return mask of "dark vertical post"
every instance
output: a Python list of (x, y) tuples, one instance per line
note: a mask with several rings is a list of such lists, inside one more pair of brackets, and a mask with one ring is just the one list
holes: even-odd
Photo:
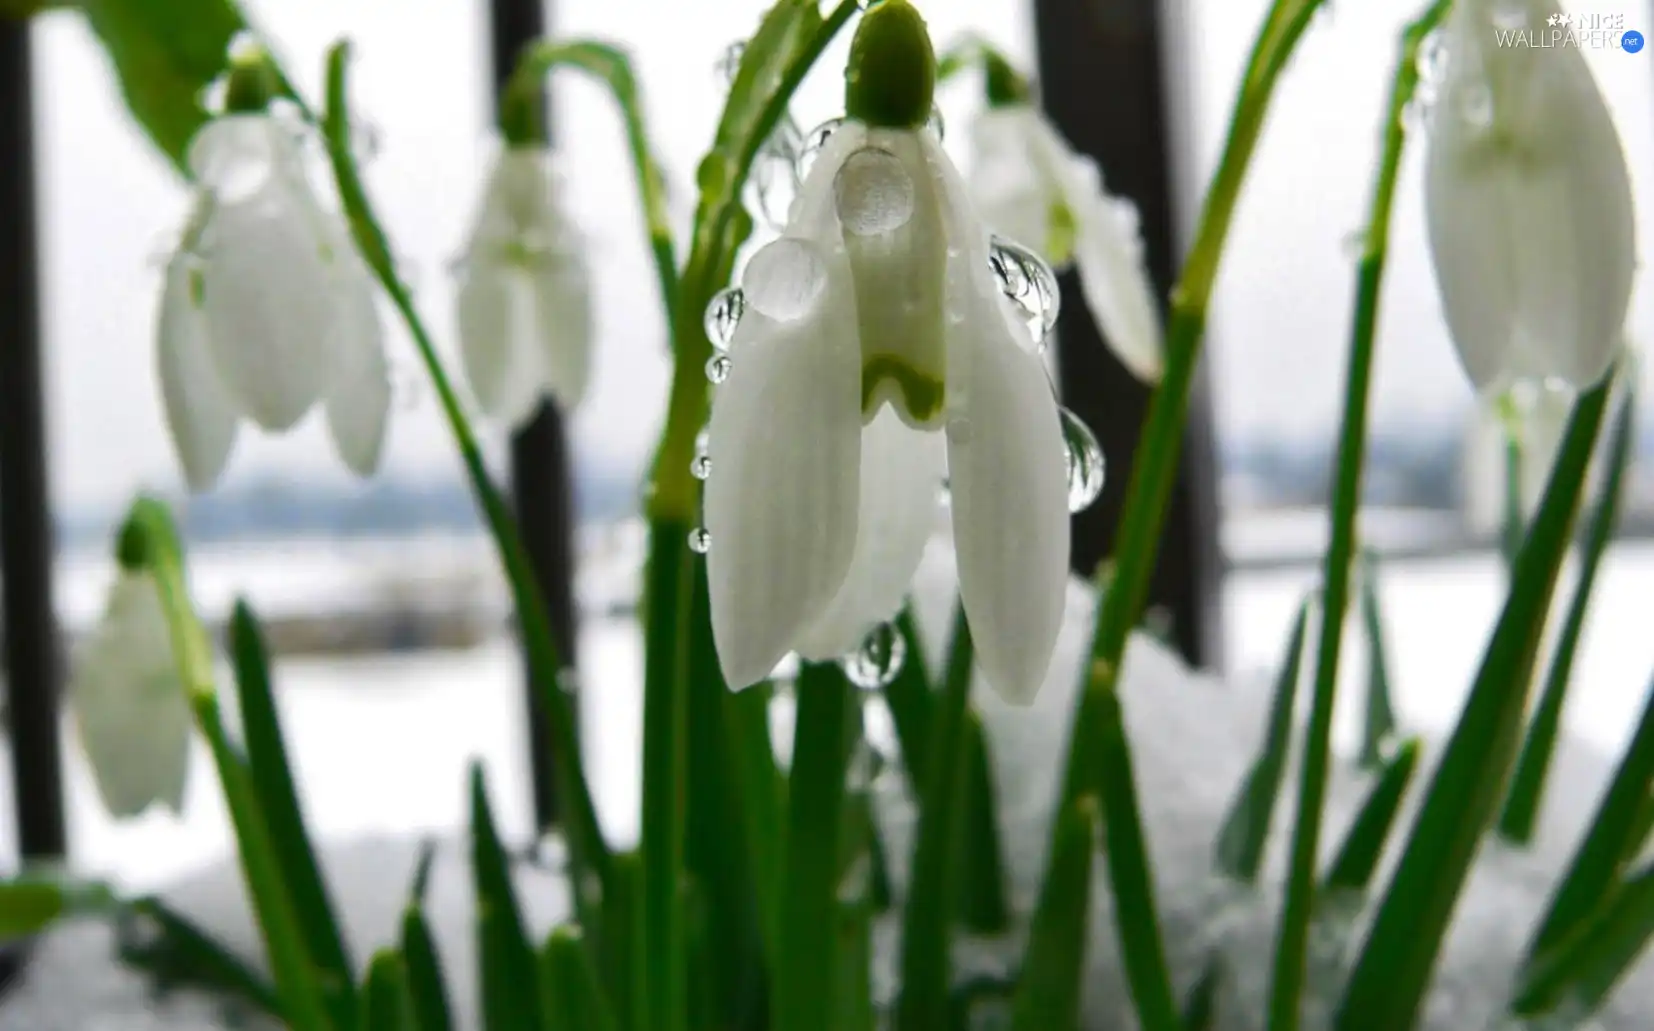
[[(566, 427), (554, 404), (545, 402), (531, 422), (515, 435), (511, 444), (511, 481), (516, 512), (525, 544), (552, 621), (551, 630), (566, 668), (576, 666), (577, 620), (573, 590), (575, 512), (573, 478)], [(491, 57), (496, 100), (510, 77), (525, 46), (545, 35), (547, 19), (544, 0), (489, 0)], [(538, 690), (529, 682), (527, 691), (531, 773), (537, 827), (544, 829), (555, 824), (557, 817), (548, 725)]]
[(48, 485), (35, 209), (32, 93), (29, 26), (23, 22), (0, 20), (0, 561), (3, 578), (5, 663), (9, 688), (13, 790), (20, 851), (25, 859), (61, 858), (66, 852), (58, 700), (60, 673), (52, 584), (54, 550)]
[[(1034, 0), (1042, 104), (1065, 137), (1098, 162), (1110, 191), (1133, 200), (1140, 211), (1148, 267), (1161, 298), (1168, 297), (1178, 269), (1171, 117), (1162, 62), (1162, 14), (1158, 0)], [(1216, 465), (1207, 375), (1204, 364), (1196, 378), (1179, 472), (1150, 593), (1150, 604), (1169, 611), (1175, 644), (1190, 662), (1205, 667), (1221, 666), (1221, 574)], [(1107, 482), (1098, 502), (1074, 518), (1074, 571), (1088, 576), (1111, 551), (1151, 390), (1132, 376), (1104, 345), (1071, 271), (1060, 280), (1064, 302), (1057, 326), (1059, 380), (1064, 403), (1095, 431), (1107, 459)]]

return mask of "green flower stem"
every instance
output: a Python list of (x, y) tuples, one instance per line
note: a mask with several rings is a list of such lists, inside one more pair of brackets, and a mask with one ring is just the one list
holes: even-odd
[(646, 134), (639, 91), (628, 55), (617, 47), (590, 41), (540, 42), (524, 54), (501, 101), (501, 121), (504, 128), (521, 119), (512, 112), (523, 107), (537, 113), (541, 99), (541, 81), (556, 67), (573, 67), (587, 73), (605, 83), (621, 110), (628, 145), (637, 182), (647, 236), (656, 269), (662, 300), (669, 318), (676, 309), (678, 286), (674, 240), (665, 198), (664, 179)]
[(123, 565), (142, 565), (154, 579), (168, 625), (174, 660), (198, 727), (208, 743), (222, 785), (235, 833), (244, 876), (266, 947), (284, 1019), (297, 1031), (333, 1031), (318, 969), (306, 948), (304, 935), (257, 792), (250, 765), (230, 741), (223, 724), (214, 679), (214, 662), (210, 643), (189, 598), (181, 548), (170, 516), (162, 502), (144, 497), (135, 503), (120, 534)]
[[(1103, 713), (1117, 703), (1115, 688), (1129, 632), (1143, 610), (1177, 465), (1191, 385), (1199, 357), (1207, 308), (1227, 234), (1250, 160), (1264, 123), (1274, 83), (1321, 0), (1277, 0), (1254, 48), (1236, 104), (1229, 133), (1179, 286), (1174, 292), (1167, 336), (1167, 363), (1163, 381), (1154, 393), (1133, 470), (1114, 552), (1112, 581), (1099, 606), (1092, 660), (1087, 670), (1069, 743), (1061, 811), (1085, 794), (1100, 792), (1104, 780), (1091, 732), (1103, 723)], [(1110, 870), (1134, 865), (1140, 872), (1133, 880), (1150, 882), (1145, 854), (1116, 856)], [(1113, 822), (1117, 814), (1111, 809), (1104, 818)]]
[(1452, 0), (1436, 0), (1403, 32), (1400, 55), (1392, 86), (1382, 153), (1373, 189), (1364, 246), (1357, 271), (1355, 312), (1331, 515), (1330, 542), (1324, 565), (1315, 679), (1299, 783), (1299, 793), (1284, 911), (1279, 928), (1269, 1012), (1271, 1031), (1294, 1031), (1299, 1025), (1328, 773), (1339, 661), (1355, 550), (1379, 302), (1387, 255), (1391, 212), (1402, 153), (1406, 142), (1405, 112), (1419, 80), (1417, 58), (1424, 39), (1447, 13)]
[[(605, 899), (609, 894), (610, 855), (598, 825), (595, 808), (585, 780), (572, 705), (560, 686), (564, 668), (550, 629), (546, 606), (509, 507), (489, 476), (474, 435), (430, 335), (416, 309), (411, 293), (398, 274), (384, 233), (373, 212), (353, 157), (346, 101), (346, 68), (350, 44), (342, 40), (329, 49), (325, 140), (344, 210), (358, 247), (405, 322), (425, 364), (472, 485), (494, 537), (511, 589), (534, 683), (547, 713), (560, 809), (566, 816), (566, 830), (574, 883), (580, 884), (584, 873), (594, 875)], [(581, 923), (597, 927), (586, 892), (575, 892)]]
[(1506, 424), (1503, 429), (1503, 456), (1504, 476), (1500, 536), (1501, 555), (1508, 583), (1513, 574), (1516, 557), (1522, 545), (1524, 533), (1522, 494), (1522, 480), (1524, 464), (1523, 443), (1516, 426)]

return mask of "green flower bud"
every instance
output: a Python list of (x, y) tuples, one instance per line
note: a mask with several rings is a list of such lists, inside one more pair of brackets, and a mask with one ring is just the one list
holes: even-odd
[(282, 93), (280, 78), (274, 65), (265, 51), (259, 49), (233, 62), (229, 74), (225, 98), (225, 114), (264, 113), (271, 101)]
[(983, 65), (985, 89), (988, 105), (993, 108), (1031, 104), (1033, 99), (1029, 82), (1015, 70), (1003, 56), (991, 49), (987, 49), (983, 56)]
[(927, 122), (932, 111), (937, 72), (935, 54), (927, 28), (917, 10), (906, 0), (884, 0), (864, 14), (852, 42), (846, 73), (846, 112), (849, 118), (877, 128), (919, 129)]

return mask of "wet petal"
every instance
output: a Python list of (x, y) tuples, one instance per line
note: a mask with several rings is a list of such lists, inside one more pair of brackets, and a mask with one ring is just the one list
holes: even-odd
[(552, 259), (534, 273), (537, 320), (545, 386), (564, 412), (573, 411), (584, 397), (589, 382), (592, 342), (592, 318), (587, 272), (582, 261), (575, 254), (565, 254)]
[(456, 301), (462, 362), (468, 383), (484, 413), (515, 428), (535, 413), (545, 384), (544, 351), (536, 339), (539, 309), (533, 282), (522, 269), (501, 265), (483, 265), (468, 271)]
[[(1426, 158), (1425, 200), (1432, 256), (1446, 319), (1466, 371), (1480, 390), (1495, 390), (1510, 380), (1555, 377), (1583, 390), (1601, 380), (1616, 355), (1629, 301), (1635, 261), (1633, 208), (1625, 156), (1604, 99), (1579, 48), (1498, 47), (1486, 4), (1465, 4), (1455, 11), (1448, 29), (1449, 73), (1434, 113)], [(1555, 4), (1531, 4), (1530, 23), (1539, 24)]]
[[(854, 328), (854, 304), (843, 268), (798, 318), (779, 320), (755, 304), (743, 320), (731, 345), (732, 371), (717, 393), (709, 426), (709, 450), (714, 466), (704, 494), (705, 525), (712, 537), (707, 559), (713, 633), (727, 683), (737, 690), (761, 680), (797, 644), (803, 630), (824, 611), (844, 580), (856, 543), (862, 425), (859, 401), (860, 359)], [(769, 246), (799, 247), (801, 241), (784, 239)]]
[(1052, 206), (1060, 201), (1050, 170), (1039, 163), (1044, 156), (1035, 149), (1030, 122), (1040, 117), (1032, 107), (988, 108), (971, 123), (972, 159), (970, 182), (973, 197), (985, 224), (996, 233), (1037, 250), (1047, 261), (1060, 266), (1066, 256), (1050, 252)]
[(193, 281), (196, 268), (195, 258), (182, 251), (168, 263), (160, 308), (157, 335), (157, 368), (167, 425), (189, 488), (195, 491), (209, 490), (222, 475), (236, 438), (240, 418), (233, 401), (219, 378), (207, 346), (204, 317), (195, 302)]
[(797, 648), (802, 656), (813, 661), (835, 658), (850, 652), (875, 625), (891, 618), (899, 610), (935, 525), (945, 456), (944, 439), (941, 433), (912, 430), (887, 406), (863, 429), (860, 480), (860, 503), (855, 550), (845, 581), (823, 616), (809, 630)]
[(352, 251), (340, 285), (339, 312), (335, 340), (337, 372), (325, 400), (326, 415), (338, 453), (347, 466), (360, 477), (371, 476), (379, 466), (388, 425), (392, 392), (380, 318), (376, 305), (374, 281)]
[(1159, 382), (1164, 365), (1162, 326), (1154, 289), (1145, 264), (1138, 212), (1132, 203), (1105, 193), (1095, 166), (1089, 159), (1073, 156), (1066, 179), (1068, 206), (1076, 218), (1075, 260), (1083, 296), (1107, 345), (1134, 376), (1147, 383)]
[(181, 812), (188, 771), (191, 718), (186, 694), (173, 663), (170, 640), (157, 589), (149, 575), (123, 572), (112, 586), (104, 618), (83, 645), (77, 657), (68, 694), (79, 737), (106, 808), (117, 818), (136, 816), (156, 802)]

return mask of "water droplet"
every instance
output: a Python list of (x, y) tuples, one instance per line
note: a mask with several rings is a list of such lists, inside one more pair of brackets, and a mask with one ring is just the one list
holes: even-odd
[(1449, 54), (1442, 33), (1439, 29), (1428, 34), (1421, 42), (1416, 58), (1416, 65), (1419, 75), (1419, 87), (1428, 86), (1433, 88), (1441, 82), (1445, 74), (1449, 58)]
[(900, 160), (888, 151), (876, 148), (865, 148), (851, 155), (840, 168), (834, 183), (836, 209), (845, 232), (860, 236), (874, 235), (891, 232), (907, 224), (914, 214), (916, 192), (913, 180)]
[(250, 199), (262, 189), (270, 179), (276, 167), (276, 157), (270, 134), (253, 119), (232, 119), (211, 123), (210, 134), (197, 137), (198, 143), (190, 149), (190, 163), (198, 181), (219, 204), (236, 204)]
[(1060, 297), (1055, 274), (1041, 258), (1027, 248), (1006, 238), (995, 236), (990, 242), (989, 261), (990, 269), (1005, 296), (1011, 301), (1027, 327), (1036, 349), (1043, 352), (1060, 310)]
[(352, 116), (350, 131), (351, 150), (358, 164), (363, 165), (369, 164), (377, 158), (382, 150), (384, 134), (376, 122), (357, 114)]
[(725, 351), (729, 348), (746, 307), (746, 298), (741, 287), (730, 287), (716, 293), (709, 302), (704, 314), (703, 326), (709, 341), (716, 350)]
[(692, 476), (698, 480), (704, 481), (709, 478), (711, 470), (711, 460), (709, 455), (699, 454), (692, 460), (690, 469)]
[(1367, 238), (1367, 233), (1365, 229), (1358, 229), (1346, 234), (1341, 243), (1341, 249), (1345, 256), (1351, 260), (1360, 260), (1363, 256), (1366, 248)]
[(1066, 454), (1069, 510), (1072, 514), (1082, 511), (1094, 503), (1102, 491), (1105, 480), (1105, 459), (1098, 441), (1088, 426), (1065, 406), (1060, 411)]
[(557, 687), (567, 695), (578, 695), (580, 688), (580, 677), (577, 669), (571, 667), (560, 670), (556, 676)]
[(793, 237), (784, 237), (765, 246), (752, 256), (743, 275), (744, 299), (765, 316), (780, 321), (798, 320), (810, 313), (826, 288), (826, 267), (813, 243)]
[(691, 550), (697, 554), (705, 555), (709, 552), (711, 545), (711, 536), (709, 531), (702, 526), (691, 531), (688, 537), (688, 544)]
[(695, 441), (695, 448), (697, 453), (706, 453), (709, 449), (710, 434), (708, 428), (704, 427), (698, 431)]
[(737, 76), (746, 45), (745, 41), (737, 41), (729, 44), (715, 65), (715, 69), (720, 79), (726, 86), (733, 85), (734, 81)]
[(705, 365), (705, 376), (713, 385), (720, 385), (728, 379), (733, 367), (733, 362), (727, 354), (720, 353), (712, 356)]
[(220, 75), (212, 80), (202, 87), (197, 96), (198, 103), (202, 110), (210, 115), (220, 115), (224, 113), (228, 90), (228, 75)]
[(796, 164), (797, 175), (800, 182), (805, 179), (816, 158), (832, 135), (845, 121), (841, 118), (835, 118), (822, 123), (809, 132), (805, 137), (798, 153)]
[(1477, 129), (1486, 129), (1492, 125), (1494, 116), (1493, 97), (1490, 89), (1484, 84), (1467, 85), (1458, 98), (1458, 112), (1467, 125)]
[(932, 110), (925, 128), (930, 131), (939, 142), (945, 138), (945, 120), (940, 107), (933, 104)]
[(869, 632), (855, 651), (841, 659), (841, 664), (848, 678), (856, 686), (864, 690), (879, 690), (889, 685), (899, 674), (905, 662), (907, 646), (905, 639), (898, 629), (889, 623), (881, 623)]

